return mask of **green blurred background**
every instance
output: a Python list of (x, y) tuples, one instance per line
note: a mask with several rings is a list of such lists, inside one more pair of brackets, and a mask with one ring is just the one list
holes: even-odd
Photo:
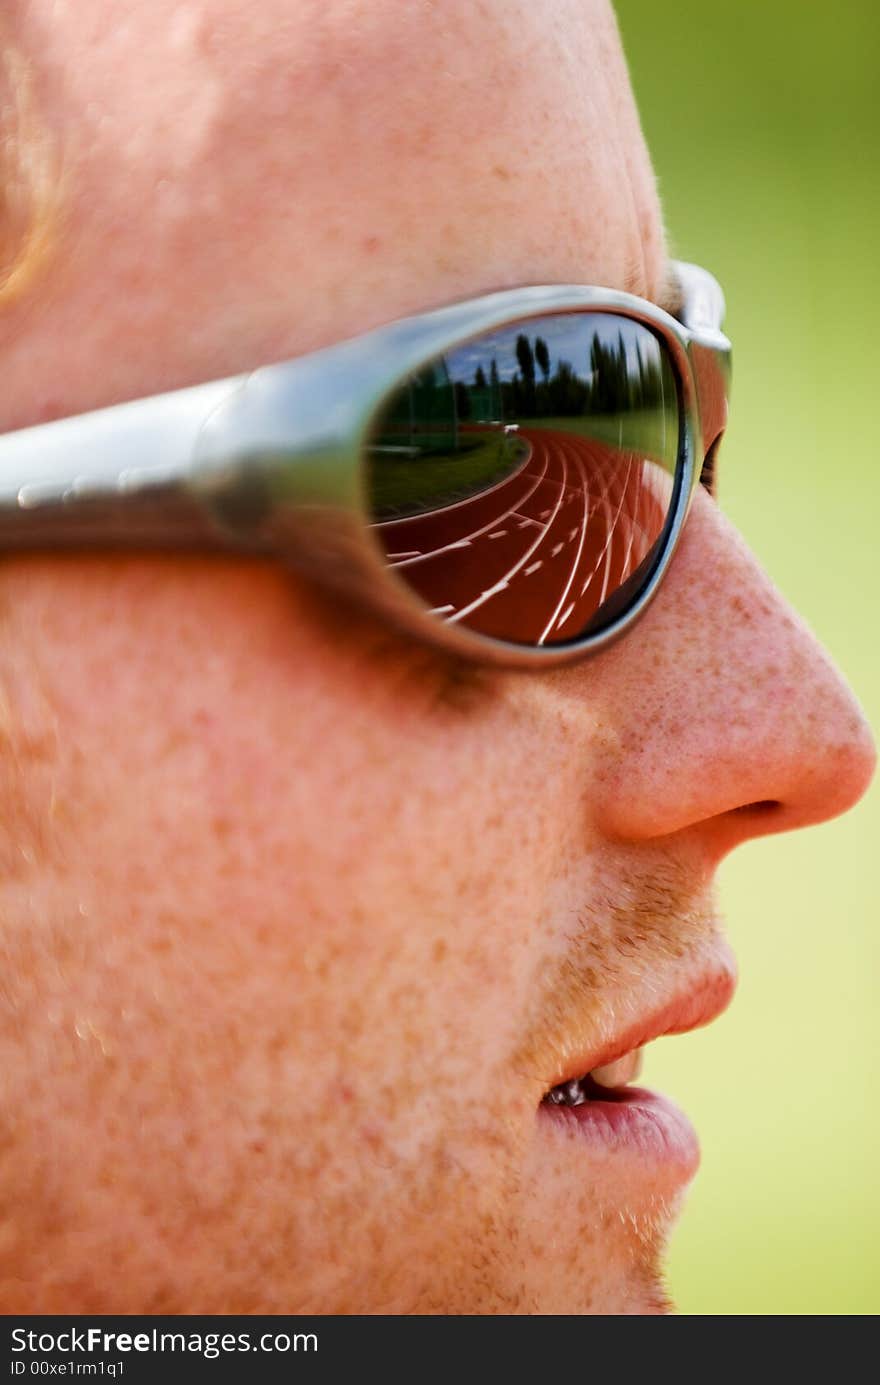
[[(725, 288), (734, 354), (733, 418), (721, 453), (720, 498), (782, 590), (806, 616), (854, 685), (876, 732), (880, 727), (880, 657), (878, 647), (880, 444), (875, 428), (880, 390), (880, 217), (878, 87), (880, 9), (875, 0), (845, 0), (832, 6), (765, 0), (713, 6), (691, 0), (619, 0), (616, 6), (647, 140), (655, 162), (673, 253), (712, 268)], [(705, 1033), (664, 1041), (648, 1051), (647, 1080), (683, 1101), (701, 1133), (704, 1163), (672, 1246), (668, 1279), (680, 1312), (695, 1314), (868, 1314), (880, 1310), (879, 1122), (876, 1095), (880, 787), (875, 786), (856, 810), (831, 824), (742, 846), (721, 869), (721, 897), (742, 971), (733, 1009)]]

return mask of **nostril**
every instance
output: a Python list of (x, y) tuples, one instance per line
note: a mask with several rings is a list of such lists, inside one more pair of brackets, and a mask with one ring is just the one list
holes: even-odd
[(747, 804), (741, 805), (731, 811), (737, 814), (745, 814), (763, 817), (782, 809), (783, 805), (780, 801), (768, 799), (755, 801)]

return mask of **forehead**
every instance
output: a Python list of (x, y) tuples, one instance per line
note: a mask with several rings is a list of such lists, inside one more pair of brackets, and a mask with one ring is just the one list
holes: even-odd
[[(37, 417), (182, 384), (304, 351), (396, 316), (459, 297), (528, 282), (594, 282), (657, 297), (666, 264), (658, 204), (612, 14), (601, 0), (400, 5), (396, 0), (246, 3), (242, 0), (157, 0), (148, 7), (101, 0), (29, 0), (15, 7), (9, 34), (33, 64), (36, 109), (54, 148), (60, 192), (60, 251), (30, 291), (22, 329), (4, 340), (4, 368), (21, 374), (18, 407)], [(41, 400), (32, 375), (36, 357), (55, 381), (51, 401)], [(73, 333), (79, 344), (78, 361), (52, 347)]]

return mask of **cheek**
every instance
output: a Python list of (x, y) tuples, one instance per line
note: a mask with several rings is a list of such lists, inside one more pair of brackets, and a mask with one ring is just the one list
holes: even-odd
[(438, 1265), (465, 1258), (474, 1215), (510, 1219), (511, 1168), (519, 1156), (491, 1120), (486, 1086), (512, 1043), (533, 966), (535, 921), (565, 845), (555, 828), (561, 779), (535, 757), (529, 730), (506, 697), (444, 712), (403, 659), (375, 664), (293, 636), (289, 593), (277, 583), (190, 568), (184, 587), (157, 565), (96, 565), (66, 572), (68, 602), (32, 568), (22, 588), (13, 638), (32, 653), (31, 671), (12, 700), (23, 784), (39, 784), (40, 756), (49, 761), (52, 799), (43, 803), (46, 849), (28, 879), (27, 901), (5, 881), (3, 938), (9, 981), (3, 1088), (13, 1136), (2, 1174), (30, 1211), (14, 1232), (15, 1252), (35, 1280), (59, 1265), (57, 1281), (82, 1274), (77, 1247), (88, 1240), (99, 1265), (111, 1253), (126, 1270), (117, 1294), (97, 1268), (80, 1295), (83, 1306), (137, 1308), (149, 1283), (172, 1309), (190, 1292), (220, 1312), (232, 1282), (214, 1270), (234, 1243), (265, 1265), (273, 1246), (280, 1312), (291, 1302), (290, 1264), (336, 1264), (322, 1293), (351, 1293), (352, 1266), (385, 1265), (388, 1298), (405, 1293), (392, 1268), (416, 1249)]

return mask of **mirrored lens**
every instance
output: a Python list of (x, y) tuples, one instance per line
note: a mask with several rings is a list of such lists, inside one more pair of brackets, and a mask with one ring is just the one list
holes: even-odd
[(384, 404), (370, 433), (367, 451), (368, 492), (373, 530), (391, 568), (439, 618), (502, 640), (533, 645), (566, 643), (600, 627), (621, 613), (644, 585), (661, 546), (674, 496), (679, 437), (679, 406), (675, 375), (664, 344), (643, 324), (607, 312), (553, 314), (508, 326), (456, 347), (409, 378)]

